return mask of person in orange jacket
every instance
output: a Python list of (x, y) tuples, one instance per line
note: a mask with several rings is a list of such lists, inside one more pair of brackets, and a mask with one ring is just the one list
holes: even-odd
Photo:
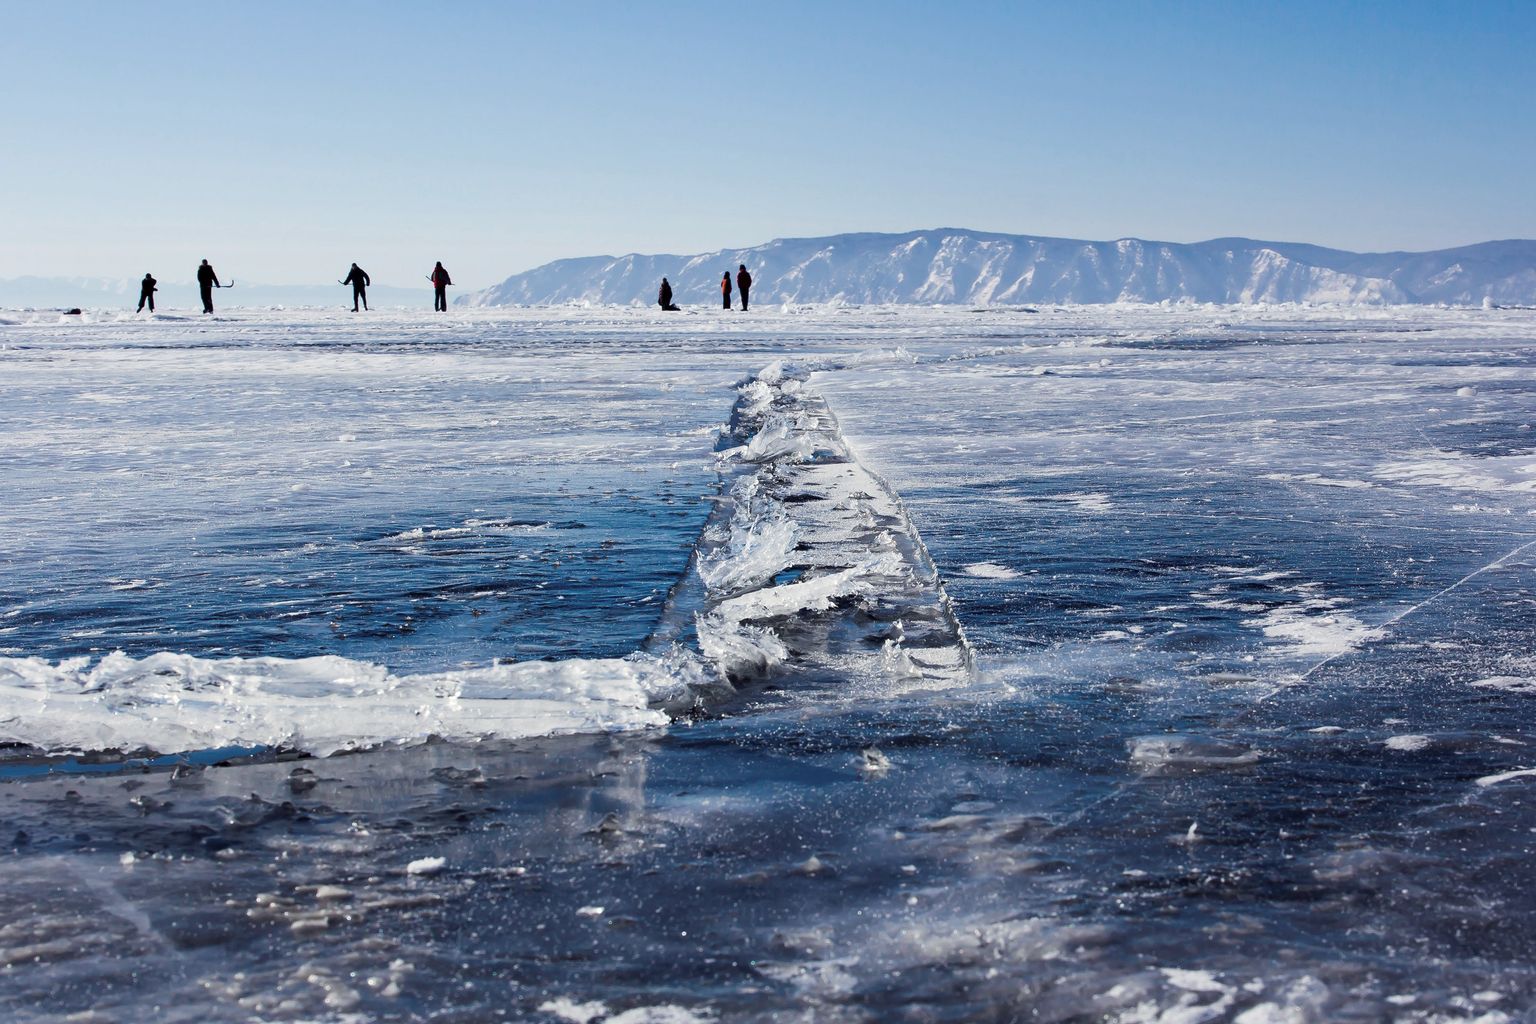
[(732, 290), (729, 271), (722, 274), (721, 288), (723, 304), (723, 308), (729, 310), (732, 306), (731, 294)]
[(741, 298), (743, 311), (747, 311), (749, 302), (749, 292), (752, 282), (752, 278), (744, 264), (740, 264), (736, 279), (737, 285)]

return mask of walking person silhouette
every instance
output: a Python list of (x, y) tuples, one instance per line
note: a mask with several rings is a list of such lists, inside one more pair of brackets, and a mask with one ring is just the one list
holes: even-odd
[(141, 282), (141, 291), (136, 312), (142, 312), (146, 304), (151, 312), (155, 312), (154, 293), (157, 289), (157, 282), (148, 271)]
[(358, 304), (361, 300), (363, 312), (368, 310), (365, 288), (371, 284), (370, 276), (354, 262), (347, 276), (341, 283), (351, 285), (353, 290), (354, 312), (358, 311)]

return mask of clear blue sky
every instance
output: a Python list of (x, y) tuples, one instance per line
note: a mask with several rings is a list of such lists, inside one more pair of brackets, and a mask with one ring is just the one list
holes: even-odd
[(605, 253), (702, 251), (789, 236), (946, 226), (1100, 239), (1130, 236), (1183, 242), (1224, 235), (1307, 241), (1351, 249), (1432, 248), (1536, 233), (1536, 2), (1481, 2), (925, 3), (890, 0), (755, 3), (513, 2), (144, 3), (0, 1), (0, 273), (186, 279), (205, 255), (224, 274), (270, 283), (326, 283), (356, 259), (383, 284), (417, 284), (440, 258), (464, 285), (482, 286), (554, 258)]

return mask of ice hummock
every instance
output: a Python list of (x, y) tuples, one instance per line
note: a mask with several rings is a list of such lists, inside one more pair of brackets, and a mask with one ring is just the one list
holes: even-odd
[(791, 667), (801, 674), (834, 667), (841, 677), (905, 686), (958, 686), (971, 679), (972, 655), (931, 559), (896, 493), (852, 454), (827, 404), (808, 383), (813, 369), (775, 361), (743, 384), (719, 457), (726, 472), (737, 473), (706, 527), (693, 567), (703, 587), (692, 622), (698, 647), (725, 678), (740, 680)]

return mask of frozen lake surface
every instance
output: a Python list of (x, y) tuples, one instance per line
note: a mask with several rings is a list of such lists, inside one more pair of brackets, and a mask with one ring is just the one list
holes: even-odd
[(1087, 307), (1030, 309), (767, 307), (750, 315), (609, 308), (351, 314), (239, 310), (212, 318), (0, 313), (0, 812), (0, 1016), (21, 1021), (702, 1021), (1513, 1022), (1536, 1016), (1536, 726), (1536, 312), (1516, 310)]

